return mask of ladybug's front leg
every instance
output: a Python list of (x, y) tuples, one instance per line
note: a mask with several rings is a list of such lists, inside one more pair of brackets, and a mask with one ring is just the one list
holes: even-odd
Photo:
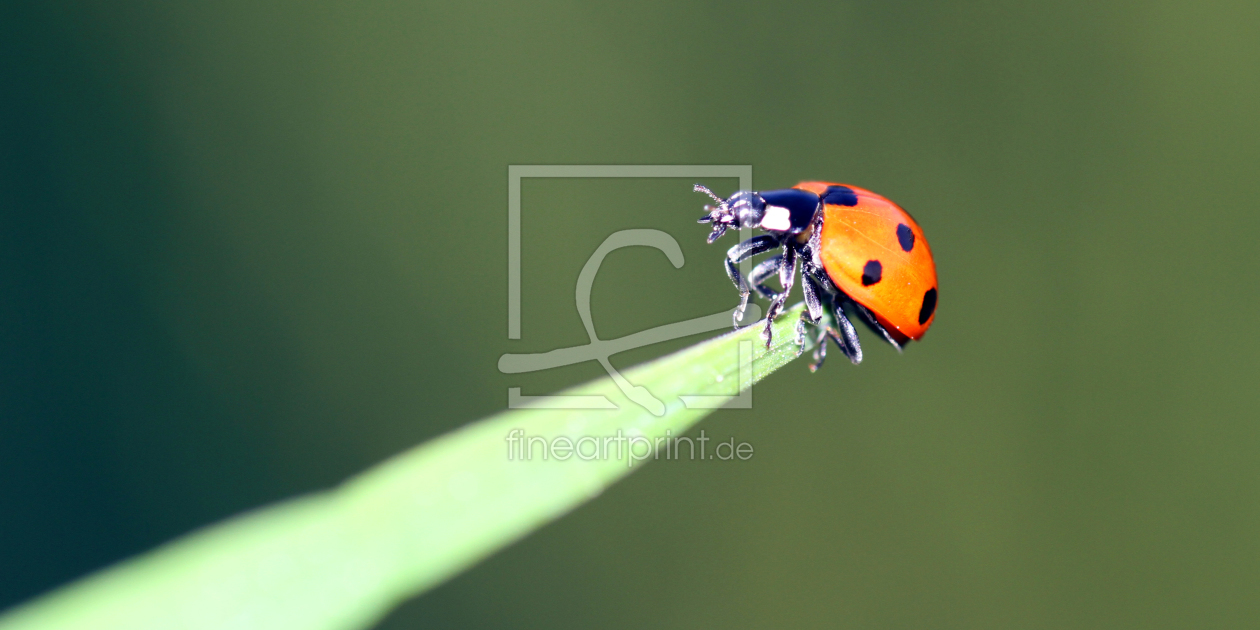
[(728, 275), (740, 293), (741, 302), (734, 314), (733, 321), (736, 328), (742, 318), (750, 296), (751, 289), (739, 271), (737, 265), (744, 260), (773, 249), (779, 245), (779, 238), (769, 235), (761, 235), (749, 239), (738, 244), (729, 249), (725, 261), (725, 265)]

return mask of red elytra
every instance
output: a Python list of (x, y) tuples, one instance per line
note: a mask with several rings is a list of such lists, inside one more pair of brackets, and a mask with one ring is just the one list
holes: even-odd
[[(855, 186), (827, 182), (807, 181), (793, 187), (824, 197), (819, 257), (828, 276), (838, 289), (871, 311), (883, 326), (901, 343), (922, 338), (934, 320), (937, 301), (937, 276), (931, 249), (919, 225), (904, 209), (881, 195)], [(857, 202), (850, 205), (826, 202), (827, 191), (845, 187), (855, 194)]]

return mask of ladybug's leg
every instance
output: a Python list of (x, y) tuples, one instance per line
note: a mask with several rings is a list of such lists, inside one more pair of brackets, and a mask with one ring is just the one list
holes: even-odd
[(776, 255), (759, 263), (750, 273), (748, 283), (763, 297), (767, 299), (773, 299), (778, 295), (774, 291), (764, 285), (765, 281), (774, 275), (778, 273), (783, 259), (782, 255)]
[[(817, 281), (809, 274), (802, 270), (802, 288), (807, 308), (802, 313), (796, 327), (797, 344), (803, 346), (806, 336), (806, 324), (815, 325), (819, 324), (824, 314), (822, 302), (819, 296), (821, 290), (817, 285)], [(809, 265), (804, 262), (803, 267)]]
[(823, 306), (819, 295), (821, 291), (813, 277), (803, 273), (803, 291), (807, 308), (802, 314), (802, 319), (812, 324), (818, 324), (824, 313)]
[(828, 327), (822, 326), (818, 330), (813, 353), (813, 360), (809, 366), (810, 372), (816, 372), (823, 364), (826, 358), (827, 342), (829, 331)]
[(740, 293), (741, 302), (734, 314), (733, 323), (737, 327), (747, 305), (751, 290), (737, 267), (738, 263), (751, 257), (775, 248), (780, 244), (778, 238), (770, 235), (762, 235), (751, 238), (736, 245), (729, 249), (725, 261), (726, 271)]
[(859, 318), (874, 332), (879, 335), (899, 352), (903, 351), (903, 346), (895, 340), (892, 336), (878, 321), (870, 311), (860, 304), (850, 301)]
[(833, 300), (832, 313), (836, 323), (836, 328), (827, 327), (827, 333), (854, 365), (859, 364), (862, 360), (862, 350), (855, 329), (844, 313), (843, 304), (841, 300)]
[(762, 335), (765, 341), (766, 349), (770, 348), (772, 340), (772, 329), (774, 320), (782, 310), (792, 288), (799, 266), (799, 261), (795, 243), (788, 242), (783, 245), (782, 263), (779, 268), (779, 279), (783, 290), (771, 302), (765, 320), (765, 325)]
[[(807, 309), (803, 312), (797, 326), (797, 345), (803, 345), (805, 338), (805, 332), (806, 324), (819, 325), (824, 314), (824, 306), (820, 296), (826, 296), (830, 299), (832, 292), (828, 278), (820, 273), (820, 268), (814, 263), (812, 251), (812, 247), (807, 245), (799, 250), (798, 258), (800, 262), (803, 293)], [(825, 340), (825, 331), (821, 338)]]

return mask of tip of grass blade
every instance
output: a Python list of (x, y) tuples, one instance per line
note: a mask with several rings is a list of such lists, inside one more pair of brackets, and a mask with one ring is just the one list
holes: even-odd
[[(616, 409), (510, 409), (419, 445), (358, 475), (334, 489), (255, 510), (201, 530), (46, 595), (0, 616), (0, 630), (63, 630), (120, 627), (137, 630), (177, 627), (189, 629), (350, 630), (370, 627), (399, 602), (435, 586), (595, 496), (639, 466), (655, 458), (659, 439), (684, 434), (700, 420), (809, 348), (796, 345), (795, 325), (804, 306), (797, 305), (776, 318), (771, 347), (762, 342), (760, 324), (743, 328), (625, 371), (624, 378), (664, 405), (661, 416), (626, 398), (612, 380), (605, 377), (565, 391), (560, 395), (601, 396), (615, 403)], [(586, 457), (581, 449), (590, 437), (598, 448), (604, 438), (623, 440), (616, 456)], [(530, 451), (518, 450), (512, 436), (524, 440)]]

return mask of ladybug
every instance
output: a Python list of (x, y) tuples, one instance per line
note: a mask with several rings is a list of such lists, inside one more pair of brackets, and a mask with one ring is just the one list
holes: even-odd
[[(811, 372), (821, 365), (826, 355), (826, 340), (829, 336), (854, 365), (862, 362), (862, 349), (849, 316), (855, 317), (899, 351), (911, 340), (919, 340), (933, 323), (938, 296), (936, 272), (930, 248), (920, 226), (904, 209), (881, 195), (854, 186), (809, 180), (787, 189), (767, 191), (738, 191), (725, 200), (698, 183), (693, 190), (709, 195), (718, 205), (708, 207), (699, 222), (713, 224), (707, 241), (712, 244), (730, 228), (756, 228), (763, 232), (728, 249), (725, 261), (726, 272), (740, 293), (741, 301), (734, 317), (737, 328), (753, 289), (770, 301), (762, 334), (768, 349), (772, 340), (772, 323), (784, 307), (799, 269), (807, 308), (797, 326), (797, 344), (804, 343), (806, 323), (818, 328)], [(736, 264), (773, 249), (780, 252), (754, 266), (748, 278), (743, 277)], [(782, 290), (777, 293), (763, 284), (777, 274)], [(828, 306), (835, 326), (823, 323), (824, 308)]]

